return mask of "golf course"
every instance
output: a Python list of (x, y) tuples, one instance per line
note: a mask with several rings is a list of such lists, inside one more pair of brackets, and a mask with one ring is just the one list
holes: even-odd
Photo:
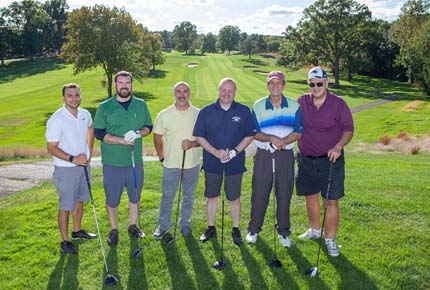
[[(204, 243), (199, 242), (199, 237), (207, 227), (204, 195), (204, 173), (200, 173), (191, 224), (192, 234), (184, 239), (179, 232), (174, 243), (169, 244), (150, 237), (158, 225), (158, 210), (160, 205), (162, 168), (158, 161), (144, 162), (145, 176), (139, 220), (146, 237), (140, 241), (144, 253), (139, 257), (131, 257), (140, 242), (127, 234), (128, 220), (127, 195), (123, 194), (119, 212), (119, 242), (117, 247), (109, 247), (105, 241), (110, 228), (105, 206), (102, 171), (100, 167), (92, 170), (92, 190), (109, 271), (119, 279), (119, 284), (112, 286), (103, 285), (106, 273), (98, 240), (74, 242), (79, 251), (78, 257), (60, 253), (60, 236), (57, 224), (58, 194), (51, 180), (34, 187), (0, 199), (0, 289), (84, 289), (174, 289), (178, 290), (201, 289), (322, 289), (394, 289), (430, 289), (430, 209), (428, 200), (430, 195), (430, 155), (428, 142), (430, 131), (430, 103), (411, 84), (356, 75), (351, 83), (341, 77), (340, 87), (330, 89), (345, 100), (353, 111), (355, 134), (350, 144), (345, 148), (346, 164), (345, 196), (340, 202), (341, 219), (337, 240), (341, 253), (339, 257), (330, 257), (323, 246), (316, 277), (311, 278), (304, 272), (315, 266), (319, 240), (301, 240), (297, 237), (309, 227), (304, 198), (293, 195), (291, 210), (292, 247), (284, 250), (276, 238), (277, 257), (282, 263), (282, 268), (272, 269), (268, 264), (274, 255), (271, 199), (263, 228), (255, 245), (236, 246), (231, 239), (232, 222), (228, 205), (225, 214), (224, 251), (225, 268), (219, 272), (211, 266), (218, 260), (221, 247), (221, 206), (218, 210), (217, 221), (218, 238)], [(45, 126), (50, 115), (62, 106), (61, 89), (64, 84), (72, 82), (79, 84), (82, 91), (82, 107), (90, 111), (93, 117), (99, 104), (107, 98), (102, 68), (73, 75), (73, 66), (57, 58), (41, 58), (34, 61), (16, 60), (0, 68), (0, 166), (51, 158), (46, 153)], [(267, 95), (266, 74), (275, 69), (284, 71), (287, 81), (284, 94), (295, 99), (309, 91), (306, 80), (309, 66), (293, 72), (276, 65), (276, 60), (272, 55), (252, 56), (216, 54), (186, 55), (173, 51), (165, 54), (167, 60), (144, 79), (133, 82), (133, 95), (146, 100), (153, 122), (158, 112), (173, 103), (173, 86), (178, 80), (190, 83), (192, 104), (200, 108), (216, 100), (218, 83), (223, 77), (232, 77), (237, 83), (236, 100), (251, 107), (255, 101)], [(242, 236), (246, 235), (250, 212), (253, 161), (250, 155), (246, 162), (248, 171), (243, 176), (241, 226)], [(98, 231), (89, 202), (85, 207), (82, 228), (94, 233)], [(379, 140), (384, 136), (393, 141), (404, 142), (403, 150), (384, 147)], [(149, 135), (143, 139), (145, 154), (154, 155), (153, 138)], [(407, 142), (423, 137), (416, 145), (412, 153)], [(95, 141), (95, 151), (98, 155), (100, 143)]]

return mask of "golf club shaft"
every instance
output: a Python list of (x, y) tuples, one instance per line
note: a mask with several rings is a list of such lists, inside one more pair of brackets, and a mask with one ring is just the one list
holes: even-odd
[[(220, 261), (223, 261), (224, 254), (224, 218), (225, 212), (224, 214), (225, 206), (225, 202), (224, 198), (225, 192), (225, 185), (224, 188), (224, 194), (222, 194), (222, 219), (221, 238), (221, 252)], [(225, 174), (226, 169), (226, 165), (224, 163), (223, 166), (223, 184), (225, 184), (226, 180), (226, 172)]]
[(85, 166), (84, 165), (84, 170), (90, 196), (93, 212), (97, 230), (97, 232), (99, 240), (103, 258), (104, 263), (107, 274), (109, 272), (106, 260), (104, 247), (101, 239), (101, 235), (99, 227), (98, 220), (96, 215), (96, 211), (94, 203), (94, 201), (92, 193), (90, 180), (87, 167)]
[(186, 154), (186, 150), (183, 150), (182, 162), (180, 176), (178, 193), (177, 202), (176, 215), (175, 222), (174, 235), (174, 239), (176, 239), (176, 233), (178, 220), (179, 212), (179, 208), (181, 196), (182, 186), (184, 171), (184, 167)]

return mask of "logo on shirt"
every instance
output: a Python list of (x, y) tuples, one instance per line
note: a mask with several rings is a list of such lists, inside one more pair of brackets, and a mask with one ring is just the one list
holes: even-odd
[(233, 116), (232, 119), (233, 122), (240, 122), (241, 121), (241, 117), (237, 116)]

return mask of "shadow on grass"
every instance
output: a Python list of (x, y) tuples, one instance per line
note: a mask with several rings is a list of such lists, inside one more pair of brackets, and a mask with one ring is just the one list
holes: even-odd
[[(272, 272), (274, 277), (275, 277), (280, 289), (300, 289), (299, 285), (295, 281), (291, 275), (285, 270), (284, 266), (280, 268), (270, 268), (271, 272)], [(264, 258), (267, 263), (272, 259), (273, 259), (274, 253), (273, 249), (263, 240), (259, 239), (256, 244), (256, 249), (262, 254)], [(281, 248), (280, 250), (286, 250)]]
[(267, 66), (267, 63), (262, 60), (258, 59), (252, 59), (244, 58), (240, 60), (242, 60), (242, 61), (254, 64), (255, 65), (263, 66)]
[(172, 289), (178, 289), (176, 290), (187, 289), (196, 289), (192, 279), (187, 272), (187, 270), (183, 262), (177, 246), (175, 241), (170, 244), (166, 243), (166, 238), (172, 236), (168, 235), (164, 236), (161, 242), (162, 247), (166, 258), (167, 264), (170, 274), (172, 285)]
[(193, 267), (196, 277), (196, 281), (199, 289), (211, 289), (215, 290), (220, 289), (217, 282), (215, 278), (212, 274), (209, 268), (205, 258), (200, 250), (199, 242), (195, 238), (192, 233), (189, 236), (185, 238), (185, 244), (187, 248), (192, 261)]
[[(309, 289), (313, 289), (330, 290), (330, 288), (317, 276), (313, 278), (310, 277), (304, 272), (316, 266), (315, 264), (311, 264), (303, 255), (301, 251), (293, 244), (289, 249), (288, 252), (292, 260), (297, 267), (298, 272), (300, 273), (304, 280), (306, 280), (309, 286)], [(318, 246), (318, 243), (315, 244)], [(316, 261), (312, 262), (315, 263)], [(315, 258), (316, 260), (316, 255)]]
[(240, 249), (242, 256), (243, 261), (246, 266), (247, 270), (248, 271), (251, 284), (251, 289), (260, 290), (269, 289), (264, 280), (264, 279), (261, 274), (262, 271), (261, 268), (254, 257), (252, 256), (246, 246), (241, 246)]
[[(79, 282), (77, 276), (79, 265), (79, 256), (74, 256), (67, 254), (61, 253), (60, 258), (51, 274), (48, 282), (47, 289), (51, 290), (66, 289), (79, 289)], [(75, 244), (77, 250), (79, 245)]]
[(109, 269), (109, 273), (117, 278), (118, 278), (118, 284), (114, 286), (114, 288), (111, 286), (104, 285), (104, 280), (107, 274), (105, 269), (103, 272), (103, 277), (101, 282), (102, 288), (106, 290), (110, 289), (123, 289), (122, 285), (121, 284), (121, 279), (119, 275), (118, 268), (118, 264), (117, 247), (113, 246), (109, 248), (109, 251), (107, 255), (106, 260)]
[(336, 257), (332, 257), (327, 254), (327, 249), (323, 250), (329, 261), (337, 271), (341, 279), (341, 281), (339, 285), (339, 289), (349, 289), (353, 290), (355, 289), (359, 290), (360, 289), (375, 290), (379, 289), (373, 280), (364, 272), (358, 268), (353, 264), (343, 255)]
[(151, 78), (165, 78), (166, 76), (167, 71), (163, 70), (159, 70), (155, 69), (157, 70), (152, 70), (148, 73), (148, 77)]
[(132, 257), (133, 252), (141, 246), (140, 241), (134, 238), (130, 238), (130, 261), (129, 265), (130, 267), (128, 281), (127, 285), (127, 289), (149, 289), (148, 282), (146, 276), (145, 271), (144, 254), (139, 257)]
[(27, 77), (35, 75), (49, 71), (62, 69), (65, 68), (65, 64), (63, 60), (56, 58), (41, 58), (39, 59), (35, 59), (34, 61), (28, 60), (15, 61), (10, 63), (4, 67), (0, 67), (0, 84), (13, 81), (16, 79)]

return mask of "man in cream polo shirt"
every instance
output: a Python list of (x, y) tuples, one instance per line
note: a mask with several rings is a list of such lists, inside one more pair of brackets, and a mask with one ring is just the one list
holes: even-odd
[(58, 223), (62, 239), (60, 246), (62, 252), (74, 255), (79, 253), (68, 237), (68, 229), (69, 213), (72, 212), (73, 220), (73, 224), (72, 239), (93, 239), (97, 236), (81, 229), (81, 222), (83, 215), (83, 202), (88, 202), (90, 197), (87, 185), (83, 166), (89, 166), (93, 147), (94, 133), (91, 115), (87, 110), (79, 108), (81, 101), (81, 94), (79, 86), (75, 84), (68, 84), (63, 86), (62, 93), (64, 102), (64, 106), (56, 111), (49, 119), (47, 123), (46, 135), (48, 152), (53, 156), (55, 168), (53, 175), (53, 180), (59, 195), (59, 200)]
[(187, 236), (191, 233), (190, 220), (194, 203), (194, 196), (199, 176), (199, 169), (200, 153), (199, 146), (192, 134), (199, 110), (189, 102), (191, 93), (189, 84), (185, 82), (179, 82), (175, 84), (173, 91), (175, 103), (161, 111), (157, 116), (153, 128), (155, 148), (160, 161), (163, 167), (162, 186), (162, 197), (160, 205), (159, 218), (159, 225), (153, 234), (153, 238), (160, 239), (168, 231), (171, 225), (172, 206), (180, 180), (184, 149), (185, 151), (185, 157), (182, 190), (183, 194), (181, 210), (181, 218), (180, 222), (182, 235)]

